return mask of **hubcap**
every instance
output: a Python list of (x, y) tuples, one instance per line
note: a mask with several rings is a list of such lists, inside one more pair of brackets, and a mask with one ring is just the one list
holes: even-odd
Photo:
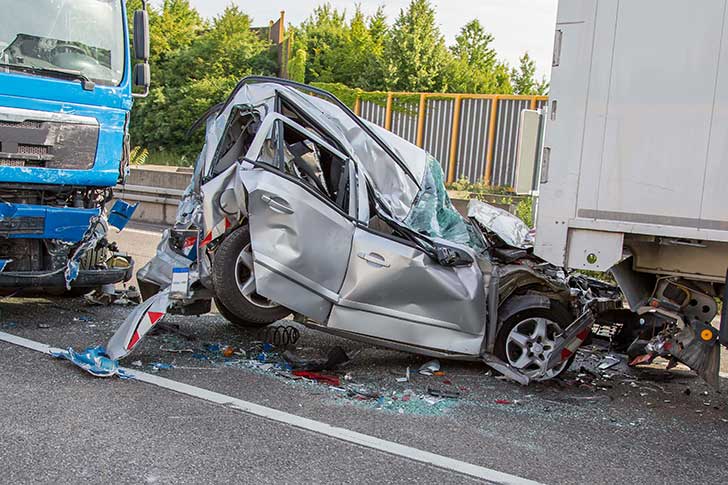
[(270, 300), (258, 294), (256, 290), (253, 262), (253, 257), (250, 243), (243, 248), (236, 261), (235, 276), (237, 285), (244, 298), (254, 305), (259, 307), (268, 309), (277, 307), (278, 305)]
[(509, 363), (516, 368), (520, 370), (530, 378), (534, 380), (546, 380), (553, 377), (563, 370), (568, 362), (564, 362), (551, 370), (546, 370), (546, 364), (555, 344), (555, 337), (561, 330), (559, 324), (544, 318), (529, 318), (515, 325), (508, 335), (506, 342), (506, 352)]

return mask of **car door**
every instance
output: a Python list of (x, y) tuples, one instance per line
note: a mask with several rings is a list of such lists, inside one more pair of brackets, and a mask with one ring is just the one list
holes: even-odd
[[(376, 217), (368, 221), (360, 220), (354, 232), (348, 270), (340, 293), (340, 297), (329, 318), (329, 327), (416, 346), (478, 356), (483, 341), (486, 319), (486, 286), (488, 278), (476, 263), (466, 266), (452, 267), (442, 266), (414, 243), (383, 231), (381, 222), (375, 222)], [(365, 183), (361, 177), (358, 183)]]
[[(338, 295), (346, 272), (355, 224), (349, 212), (357, 210), (345, 182), (349, 175), (350, 165), (346, 157), (314, 133), (285, 118), (272, 114), (265, 121), (249, 152), (249, 163), (241, 167), (240, 175), (248, 196), (248, 211), (257, 293), (318, 322), (325, 322)], [(314, 152), (322, 159), (336, 160), (345, 170), (336, 181), (320, 166), (316, 168)], [(304, 156), (294, 155), (287, 137), (295, 138), (298, 150), (311, 149)], [(327, 170), (335, 163), (329, 162)]]

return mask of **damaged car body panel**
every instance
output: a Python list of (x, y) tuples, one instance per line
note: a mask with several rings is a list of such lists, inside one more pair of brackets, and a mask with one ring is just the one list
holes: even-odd
[(328, 326), (379, 338), (447, 352), (477, 355), (484, 336), (485, 278), (477, 265), (445, 268), (416, 246), (394, 238), (388, 238), (368, 228), (356, 227), (348, 270), (339, 300), (328, 321)]
[[(569, 287), (564, 273), (545, 267), (519, 245), (491, 244), (487, 224), (464, 218), (454, 208), (444, 188), (441, 165), (425, 151), (387, 131), (360, 119), (329, 93), (289, 81), (255, 77), (242, 80), (225, 104), (208, 112), (206, 138), (190, 187), (181, 202), (176, 227), (164, 234), (157, 256), (137, 274), (143, 290), (145, 283), (165, 294), (153, 303), (158, 310), (167, 302), (170, 312), (213, 298), (224, 316), (239, 325), (262, 326), (293, 312), (312, 328), (389, 347), (431, 355), (484, 361), (520, 383), (556, 375), (545, 366), (551, 350), (541, 343), (540, 329), (546, 328), (543, 338), (551, 342), (586, 310), (589, 291)], [(116, 359), (127, 354), (134, 327), (149, 330), (145, 310), (132, 315), (109, 343)], [(498, 312), (512, 297), (535, 294), (548, 304), (527, 307), (527, 316), (521, 312), (500, 320)], [(524, 361), (526, 341), (540, 350), (528, 369), (513, 364)], [(533, 336), (512, 336), (510, 330), (534, 323)], [(170, 291), (181, 272), (187, 276), (183, 292)], [(181, 240), (196, 248), (196, 258), (187, 257)], [(560, 373), (567, 363), (562, 360), (554, 363)]]

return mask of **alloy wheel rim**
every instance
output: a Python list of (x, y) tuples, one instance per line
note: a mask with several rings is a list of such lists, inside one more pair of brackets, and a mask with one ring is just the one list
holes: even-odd
[(258, 294), (256, 290), (253, 261), (253, 257), (250, 242), (243, 249), (238, 256), (236, 263), (235, 273), (236, 283), (240, 292), (244, 298), (252, 304), (260, 308), (269, 309), (279, 306), (270, 300)]
[(546, 371), (546, 364), (555, 345), (555, 336), (562, 331), (558, 324), (546, 318), (529, 318), (520, 322), (511, 329), (506, 340), (506, 355), (509, 363), (534, 380), (547, 380), (559, 374), (569, 362), (567, 360), (554, 368)]

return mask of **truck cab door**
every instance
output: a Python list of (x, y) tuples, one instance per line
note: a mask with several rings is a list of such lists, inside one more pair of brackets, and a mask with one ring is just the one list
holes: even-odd
[(354, 228), (355, 202), (349, 190), (351, 164), (349, 160), (315, 133), (281, 116), (271, 114), (266, 118), (239, 173), (248, 195), (248, 213), (257, 293), (318, 322), (325, 322), (338, 295), (346, 273)]

